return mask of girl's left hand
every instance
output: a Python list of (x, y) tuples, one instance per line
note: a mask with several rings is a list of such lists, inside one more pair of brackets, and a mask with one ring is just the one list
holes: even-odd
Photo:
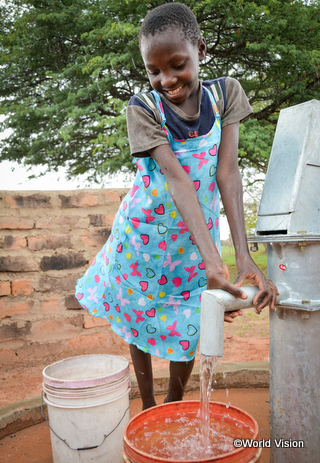
[(242, 286), (245, 280), (248, 280), (253, 286), (258, 286), (259, 290), (253, 300), (253, 304), (255, 307), (257, 313), (260, 313), (263, 308), (269, 305), (271, 310), (274, 310), (275, 306), (276, 298), (279, 293), (276, 287), (271, 280), (266, 280), (265, 276), (261, 271), (256, 265), (250, 256), (248, 258), (244, 259), (240, 262), (238, 267), (239, 271), (238, 275), (233, 285), (238, 287)]
[(242, 316), (243, 315), (243, 311), (241, 310), (234, 310), (236, 311), (226, 312), (225, 311), (224, 320), (225, 322), (232, 323), (234, 319), (238, 316)]

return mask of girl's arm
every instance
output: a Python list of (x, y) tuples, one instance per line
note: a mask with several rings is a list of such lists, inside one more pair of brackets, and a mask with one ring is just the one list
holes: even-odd
[(230, 228), (235, 251), (238, 275), (234, 285), (241, 286), (246, 279), (252, 284), (258, 286), (259, 290), (253, 301), (256, 306), (257, 311), (261, 311), (266, 306), (270, 303), (270, 307), (273, 311), (277, 293), (277, 289), (271, 281), (267, 281), (252, 259), (248, 250), (244, 218), (243, 205), (243, 196), (242, 181), (238, 165), (238, 149), (239, 123), (235, 123), (222, 128), (218, 167), (216, 176), (219, 189)]
[(247, 296), (240, 288), (230, 284), (229, 279), (228, 269), (223, 263), (208, 229), (205, 219), (192, 179), (184, 170), (169, 145), (162, 145), (150, 150), (150, 154), (165, 175), (171, 197), (184, 221), (198, 248), (206, 267), (207, 289), (224, 289), (239, 298), (245, 299)]

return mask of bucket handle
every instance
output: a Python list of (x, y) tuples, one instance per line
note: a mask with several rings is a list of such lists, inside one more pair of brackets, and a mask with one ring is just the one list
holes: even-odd
[(104, 443), (107, 438), (116, 430), (123, 420), (131, 405), (132, 393), (132, 389), (131, 387), (129, 405), (118, 423), (106, 436), (105, 434), (101, 444), (89, 447), (79, 448), (73, 448), (67, 443), (66, 439), (61, 438), (52, 428), (50, 425), (48, 418), (44, 415), (43, 410), (43, 391), (41, 391), (41, 414), (44, 419), (45, 417), (46, 423), (47, 421), (48, 426), (54, 435), (60, 440), (71, 450), (79, 451), (88, 450), (92, 450), (101, 447)]

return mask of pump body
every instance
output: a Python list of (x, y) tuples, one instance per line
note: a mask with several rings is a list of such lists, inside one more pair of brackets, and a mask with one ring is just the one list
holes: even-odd
[[(318, 385), (320, 377), (320, 181), (320, 101), (312, 100), (306, 103), (282, 110), (279, 117), (260, 205), (257, 225), (253, 241), (267, 243), (268, 267), (268, 277), (277, 285), (282, 284), (288, 289), (287, 297), (277, 301), (275, 311), (270, 313), (270, 399), (271, 417), (270, 422), (272, 446), (271, 451), (271, 463), (315, 463), (319, 461), (320, 391)], [(282, 439), (289, 441), (290, 447), (274, 445)], [(295, 441), (303, 441), (304, 448), (295, 448)]]

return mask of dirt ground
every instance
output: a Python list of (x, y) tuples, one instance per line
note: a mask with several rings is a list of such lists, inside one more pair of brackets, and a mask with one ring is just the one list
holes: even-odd
[[(225, 323), (225, 333), (224, 354), (221, 363), (232, 362), (269, 361), (269, 317), (268, 310), (264, 310), (260, 315), (255, 314), (254, 309), (246, 309), (242, 317), (238, 317), (232, 324)], [(23, 363), (17, 363), (13, 366), (7, 366), (1, 369), (0, 376), (0, 406), (16, 402), (23, 399), (32, 397), (41, 393), (42, 389), (42, 370), (52, 363), (61, 359), (57, 357), (46, 357), (39, 360), (35, 360)], [(154, 369), (159, 369), (168, 368), (169, 363), (167, 360), (154, 358), (153, 363)], [(118, 354), (130, 359), (128, 347), (124, 344), (123, 350)], [(198, 353), (196, 357), (196, 365), (200, 361)], [(78, 354), (72, 352), (70, 356)], [(130, 361), (130, 366), (133, 372), (132, 365)]]

